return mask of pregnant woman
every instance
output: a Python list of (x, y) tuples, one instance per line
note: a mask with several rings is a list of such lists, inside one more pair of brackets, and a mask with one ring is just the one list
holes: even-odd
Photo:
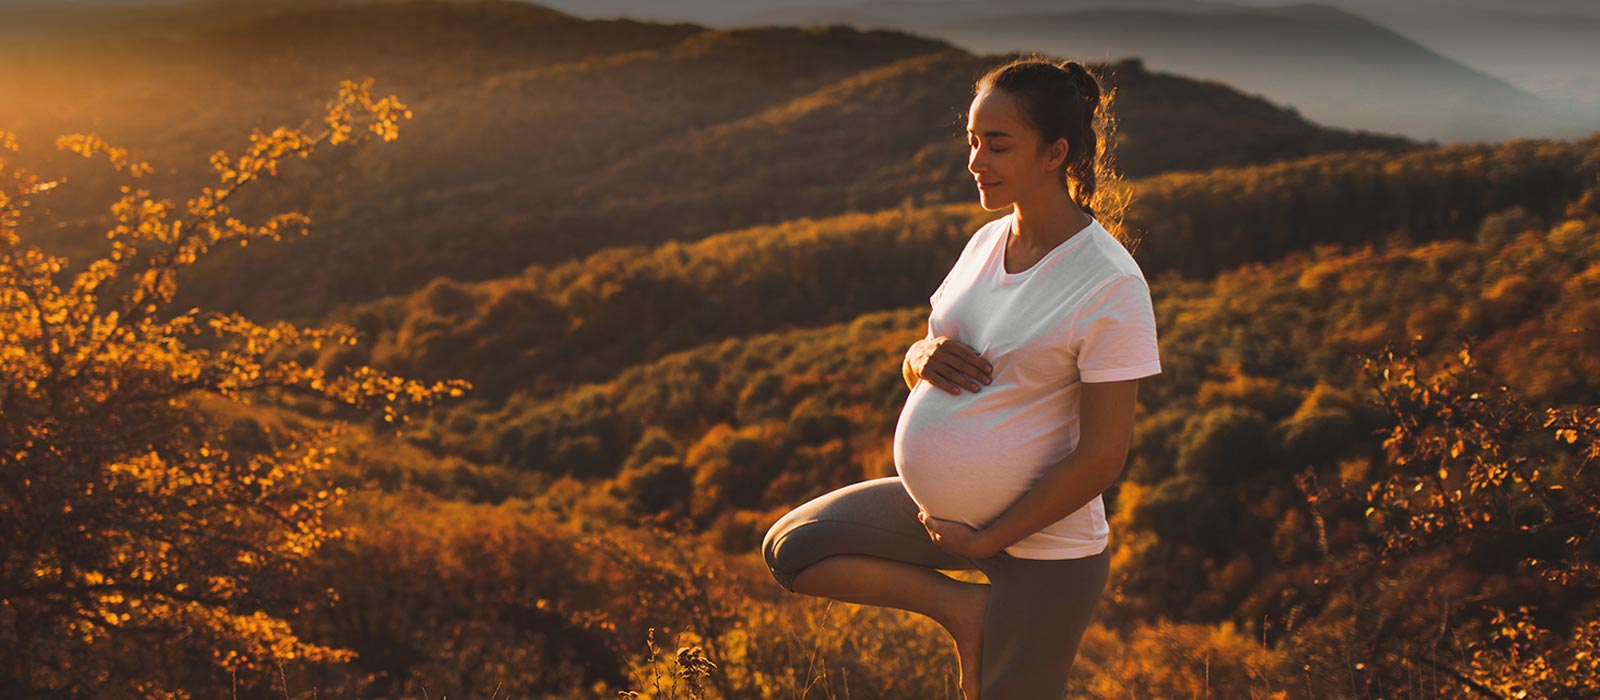
[[(1154, 315), (1145, 276), (1121, 242), (1099, 223), (1092, 207), (1097, 172), (1106, 167), (1095, 120), (1105, 118), (1098, 81), (1079, 64), (1020, 57), (980, 77), (968, 113), (969, 166), (985, 211), (1011, 210), (979, 228), (932, 296), (927, 336), (910, 347), (902, 369), (910, 389), (894, 435), (895, 475), (845, 486), (804, 503), (773, 523), (762, 546), (766, 562), (778, 583), (791, 592), (919, 612), (940, 623), (953, 637), (959, 657), (961, 689), (967, 700), (1061, 700), (1081, 638), (1108, 579), (1108, 530), (1101, 494), (1119, 475), (1129, 451), (1139, 379), (1160, 372)], [(968, 583), (939, 572), (979, 569), (989, 583)]]

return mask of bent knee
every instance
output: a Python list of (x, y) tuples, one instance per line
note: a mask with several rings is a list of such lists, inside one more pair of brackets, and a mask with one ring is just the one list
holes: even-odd
[(763, 539), (762, 546), (763, 557), (769, 569), (775, 565), (775, 551), (787, 524), (784, 518), (781, 518), (769, 527)]
[(767, 531), (762, 547), (765, 563), (772, 575), (784, 589), (794, 593), (793, 581), (801, 570), (818, 560), (828, 555), (826, 531), (830, 521), (781, 519)]

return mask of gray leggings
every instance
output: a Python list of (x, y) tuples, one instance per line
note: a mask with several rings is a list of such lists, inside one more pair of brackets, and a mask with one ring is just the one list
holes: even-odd
[(826, 557), (842, 554), (870, 555), (935, 569), (983, 571), (991, 587), (984, 626), (979, 700), (1062, 700), (1080, 641), (1106, 583), (1109, 571), (1109, 551), (1077, 559), (1036, 560), (1015, 557), (1002, 551), (989, 558), (973, 558), (950, 553), (936, 546), (916, 516), (919, 510), (896, 475), (851, 484), (814, 498), (789, 512), (772, 525), (764, 539), (763, 552), (767, 566), (782, 587), (792, 592), (794, 579), (802, 569)]

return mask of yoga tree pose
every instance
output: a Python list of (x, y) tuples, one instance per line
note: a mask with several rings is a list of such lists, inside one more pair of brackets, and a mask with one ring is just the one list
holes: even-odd
[[(902, 369), (910, 390), (896, 428), (893, 453), (897, 475), (855, 483), (814, 498), (781, 517), (766, 534), (762, 552), (774, 577), (789, 592), (919, 612), (942, 624), (958, 647), (960, 687), (967, 700), (1061, 700), (1079, 642), (1108, 580), (1108, 530), (1101, 494), (1118, 477), (1129, 452), (1139, 378), (1161, 372), (1148, 283), (1127, 249), (1095, 216), (1096, 180), (1109, 171), (1102, 144), (1104, 109), (1099, 81), (1080, 64), (1018, 57), (979, 78), (968, 114), (969, 168), (985, 211), (1011, 210), (978, 229), (932, 297), (927, 336), (909, 347)], [(989, 583), (968, 583), (940, 570), (980, 569)]]

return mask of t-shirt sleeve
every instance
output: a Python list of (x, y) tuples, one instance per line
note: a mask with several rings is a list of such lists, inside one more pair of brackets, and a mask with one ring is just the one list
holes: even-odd
[(1153, 375), (1161, 371), (1153, 307), (1148, 287), (1144, 280), (1134, 275), (1125, 275), (1106, 283), (1092, 295), (1076, 317), (1078, 345), (1077, 360), (1080, 381), (1089, 383), (1128, 380)]

